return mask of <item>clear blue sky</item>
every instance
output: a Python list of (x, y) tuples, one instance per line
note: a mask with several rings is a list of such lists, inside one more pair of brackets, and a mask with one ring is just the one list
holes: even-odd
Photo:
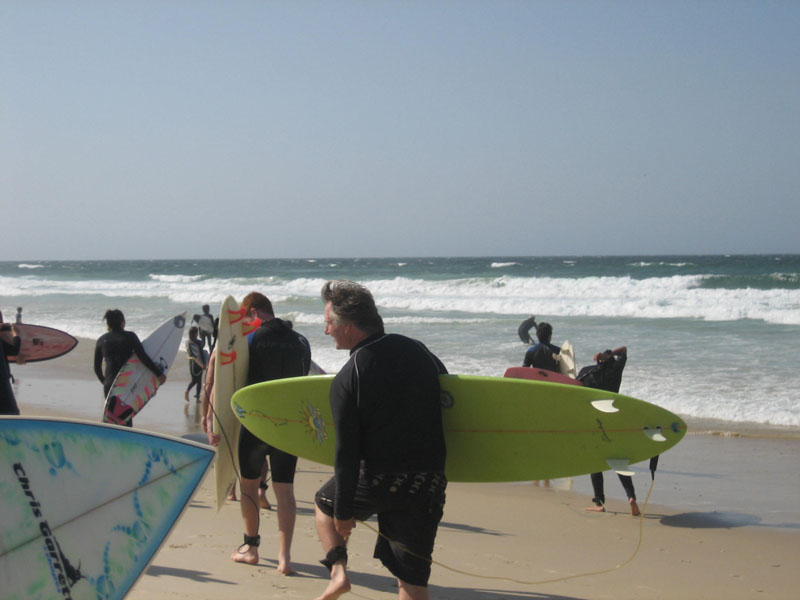
[(0, 206), (4, 224), (0, 259), (174, 258), (714, 253), (800, 253), (800, 2), (784, 1), (360, 1), (80, 1), (0, 0)]

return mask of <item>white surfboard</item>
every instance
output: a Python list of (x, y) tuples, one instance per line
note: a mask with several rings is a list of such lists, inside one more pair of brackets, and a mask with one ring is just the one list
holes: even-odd
[(126, 595), (158, 551), (200, 483), (213, 458), (213, 449), (193, 442), (112, 425), (57, 419), (0, 417), (0, 596), (5, 600), (42, 600), (70, 598), (77, 600), (120, 599)]
[[(159, 384), (155, 374), (140, 362), (134, 352), (120, 370), (106, 399), (103, 414), (103, 422), (125, 425), (143, 408), (156, 393)], [(142, 346), (149, 357), (167, 373), (174, 361), (182, 339), (186, 313), (184, 312), (167, 320), (142, 341)]]
[(238, 471), (238, 458), (237, 453), (240, 424), (233, 413), (230, 402), (234, 392), (245, 386), (247, 381), (249, 354), (247, 335), (254, 330), (256, 325), (246, 323), (244, 312), (236, 300), (229, 296), (224, 301), (220, 309), (215, 363), (213, 397), (214, 414), (212, 431), (222, 437), (217, 448), (217, 455), (214, 466), (216, 489), (216, 505), (218, 512), (224, 504), (229, 490), (236, 480)]
[(558, 356), (559, 369), (560, 373), (574, 379), (577, 375), (576, 364), (574, 350), (570, 342), (565, 340), (561, 346), (561, 350)]

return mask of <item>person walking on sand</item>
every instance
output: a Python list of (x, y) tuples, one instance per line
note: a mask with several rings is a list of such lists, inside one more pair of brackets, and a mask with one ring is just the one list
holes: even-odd
[[(105, 312), (103, 319), (107, 322), (108, 331), (97, 340), (94, 357), (94, 372), (103, 385), (104, 398), (107, 398), (119, 371), (134, 353), (140, 360), (142, 364), (156, 375), (160, 385), (166, 381), (166, 376), (161, 368), (155, 364), (145, 351), (137, 335), (132, 331), (125, 331), (125, 318), (121, 310), (111, 309)], [(126, 425), (132, 427), (132, 419), (129, 419)], [(105, 371), (101, 368), (105, 361)]]
[(209, 353), (213, 351), (216, 340), (217, 332), (217, 322), (210, 312), (210, 308), (207, 304), (202, 306), (202, 314), (198, 316), (196, 320), (199, 331), (201, 345), (204, 347), (208, 342)]
[(186, 349), (189, 365), (190, 381), (185, 391), (185, 401), (189, 402), (189, 394), (193, 387), (196, 387), (195, 398), (197, 403), (200, 403), (200, 395), (203, 388), (203, 373), (207, 367), (203, 346), (198, 337), (198, 327), (192, 326), (189, 330), (189, 339), (186, 345)]
[[(596, 364), (585, 367), (578, 373), (578, 378), (585, 386), (616, 393), (620, 390), (622, 374), (627, 361), (627, 349), (624, 345), (613, 350), (608, 350), (595, 354), (594, 359)], [(590, 474), (594, 494), (592, 506), (585, 508), (589, 511), (605, 512), (604, 477), (602, 472)], [(628, 475), (617, 474), (627, 496), (632, 516), (639, 516), (640, 512), (636, 499), (632, 477)]]
[[(278, 572), (285, 575), (295, 574), (291, 564), (291, 546), (296, 516), (296, 504), (293, 485), (297, 461), (297, 457), (273, 447), (259, 439), (242, 426), (240, 430), (238, 454), (241, 478), (241, 496), (240, 505), (244, 528), (244, 543), (232, 553), (231, 560), (254, 565), (259, 562), (259, 485), (263, 468), (268, 455), (277, 503), (279, 539)], [(267, 297), (257, 292), (251, 292), (241, 303), (249, 320), (261, 319), (261, 324), (252, 335), (250, 342), (247, 385), (278, 379), (307, 375), (311, 364), (311, 350), (307, 339), (296, 331), (286, 322), (275, 317), (272, 305)]]
[(404, 336), (386, 333), (372, 295), (365, 287), (351, 281), (328, 281), (322, 288), (326, 334), (333, 338), (336, 348), (350, 350), (350, 358), (334, 379), (329, 394), (336, 434), (335, 475), (317, 491), (315, 499), (316, 526), (326, 557), (321, 561), (331, 572), (330, 584), (317, 600), (333, 600), (349, 591), (351, 586), (347, 571), (347, 542), (357, 521), (377, 514), (380, 533), (373, 552), (398, 580), (400, 600), (427, 600), (434, 541), (443, 512), (447, 481), (444, 473), (446, 452), (442, 423), (439, 375), (447, 372), (442, 362), (420, 342)]

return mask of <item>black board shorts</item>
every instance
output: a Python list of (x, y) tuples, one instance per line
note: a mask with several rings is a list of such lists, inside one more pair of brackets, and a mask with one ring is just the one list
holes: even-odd
[(297, 457), (273, 447), (258, 438), (242, 426), (240, 430), (238, 449), (238, 455), (241, 477), (247, 479), (258, 479), (261, 474), (262, 467), (268, 455), (270, 458), (271, 479), (275, 483), (293, 483), (297, 461)]
[[(381, 561), (394, 576), (409, 584), (426, 587), (430, 575), (432, 555), (438, 525), (442, 518), (447, 480), (443, 473), (399, 473), (366, 475), (362, 470), (353, 501), (353, 515), (356, 520), (364, 521), (377, 513), (380, 534), (377, 539), (373, 556)], [(335, 478), (331, 478), (316, 494), (316, 504), (323, 513), (332, 518), (334, 513)]]

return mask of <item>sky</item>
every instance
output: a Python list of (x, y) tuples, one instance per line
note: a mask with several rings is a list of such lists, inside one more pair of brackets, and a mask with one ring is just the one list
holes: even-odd
[(800, 3), (791, 1), (485, 0), (400, 1), (0, 0), (0, 214), (4, 223), (0, 260), (444, 256), (487, 256), (800, 253)]

